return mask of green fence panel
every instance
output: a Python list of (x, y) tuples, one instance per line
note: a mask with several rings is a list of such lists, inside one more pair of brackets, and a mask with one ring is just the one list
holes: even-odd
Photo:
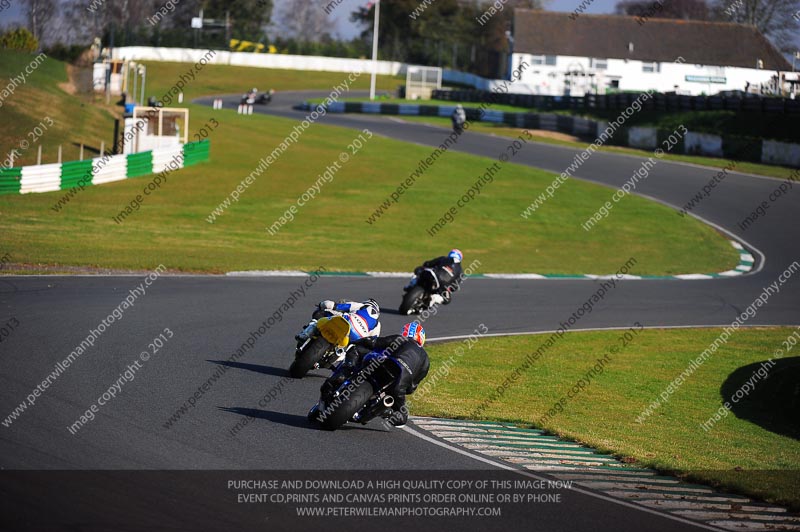
[(184, 158), (184, 166), (188, 166), (209, 160), (210, 154), (210, 141), (207, 139), (202, 141), (185, 144), (183, 148)]
[(76, 187), (80, 185), (87, 185), (91, 183), (92, 175), (92, 159), (81, 161), (73, 161), (62, 163), (61, 186), (62, 190)]
[(0, 194), (18, 194), (21, 187), (21, 179), (22, 167), (17, 167), (15, 168), (0, 168)]
[(153, 173), (152, 156), (152, 151), (148, 151), (134, 154), (127, 155), (127, 176), (128, 178), (141, 176), (151, 174)]

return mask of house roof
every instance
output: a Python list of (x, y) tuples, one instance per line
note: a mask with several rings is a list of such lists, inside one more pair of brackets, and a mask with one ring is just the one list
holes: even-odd
[[(758, 58), (763, 61), (763, 68), (769, 70), (791, 70), (789, 63), (761, 33), (753, 27), (735, 23), (649, 18), (642, 25), (633, 16), (595, 15), (580, 14), (573, 21), (574, 14), (539, 10), (515, 9), (514, 30), (514, 53), (624, 59), (661, 62), (672, 62), (682, 56), (688, 64), (756, 68)], [(633, 43), (633, 50), (629, 52), (629, 43)]]

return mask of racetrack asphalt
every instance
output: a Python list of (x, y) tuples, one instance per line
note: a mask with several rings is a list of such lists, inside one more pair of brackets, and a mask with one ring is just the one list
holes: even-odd
[[(293, 336), (307, 320), (315, 303), (325, 298), (376, 298), (385, 310), (382, 319), (384, 335), (399, 329), (406, 318), (395, 313), (405, 280), (358, 277), (320, 277), (242, 357), (234, 355), (251, 334), (297, 291), (305, 279), (297, 277), (162, 276), (16, 420), (0, 429), (0, 469), (25, 471), (29, 489), (22, 489), (12, 473), (1, 474), (2, 515), (17, 514), (9, 529), (35, 530), (43, 518), (48, 530), (186, 530), (259, 529), (252, 519), (240, 524), (234, 520), (254, 512), (226, 500), (221, 478), (198, 477), (184, 471), (240, 471), (266, 479), (271, 471), (317, 470), (358, 471), (410, 470), (497, 471), (494, 466), (424, 440), (407, 431), (383, 429), (378, 422), (325, 433), (306, 423), (305, 413), (316, 400), (325, 372), (319, 371), (300, 381), (285, 378), (294, 350)], [(728, 279), (700, 280), (623, 280), (573, 329), (626, 327), (639, 320), (646, 327), (728, 325), (793, 261), (800, 259), (800, 196), (793, 192), (771, 207), (768, 215), (742, 235), (735, 225), (780, 184), (777, 180), (732, 172), (693, 212), (745, 244), (757, 259), (753, 273)], [(0, 304), (6, 316), (16, 318), (20, 326), (0, 345), (0, 421), (6, 417), (142, 280), (143, 276), (17, 276), (0, 278)], [(468, 279), (451, 304), (425, 322), (429, 338), (467, 335), (482, 323), (494, 334), (555, 330), (596, 290), (601, 281)], [(686, 530), (701, 526), (571, 491), (560, 504), (521, 507), (501, 521), (460, 521), (461, 529), (598, 530)], [(636, 191), (679, 209), (719, 170), (661, 160)], [(369, 127), (375, 134), (434, 147), (441, 143), (449, 130), (417, 123), (404, 123), (385, 116), (328, 114), (319, 122), (358, 129)], [(642, 158), (596, 151), (576, 173), (577, 177), (616, 188), (641, 165)], [(95, 417), (73, 435), (68, 429), (119, 377), (166, 327), (175, 334)], [(748, 325), (800, 325), (800, 282), (791, 278)], [(560, 173), (580, 150), (530, 142), (513, 161)], [(152, 482), (107, 474), (96, 485), (79, 476), (78, 470), (183, 470), (152, 487)], [(508, 146), (509, 139), (467, 132), (453, 149), (494, 158)], [(277, 93), (272, 103), (256, 110), (297, 120), (308, 114), (291, 108), (302, 99), (327, 96), (327, 92)], [(96, 499), (96, 505), (83, 511), (86, 528), (71, 528), (70, 500)], [(158, 500), (126, 499), (116, 486), (152, 490)], [(49, 521), (42, 517), (41, 505), (28, 499), (35, 492), (53, 499)], [(45, 481), (54, 469), (73, 471), (56, 489)], [(414, 521), (414, 528), (441, 530), (439, 518)], [(189, 408), (186, 402), (214, 375), (218, 376)], [(127, 516), (126, 528), (102, 510)], [(383, 528), (400, 528), (400, 521), (383, 522)], [(165, 426), (183, 405), (186, 412)], [(239, 100), (234, 96), (226, 98), (226, 109)], [(315, 521), (308, 517), (303, 526), (314, 528)], [(629, 256), (619, 249), (620, 265)], [(230, 432), (246, 418), (249, 424)]]

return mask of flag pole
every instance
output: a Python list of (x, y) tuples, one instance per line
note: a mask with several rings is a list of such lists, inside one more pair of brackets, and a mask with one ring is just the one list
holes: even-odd
[(372, 65), (372, 69), (370, 89), (370, 100), (374, 100), (375, 98), (376, 77), (377, 71), (378, 37), (379, 27), (379, 20), (380, 0), (376, 0), (375, 5), (374, 25), (373, 36)]

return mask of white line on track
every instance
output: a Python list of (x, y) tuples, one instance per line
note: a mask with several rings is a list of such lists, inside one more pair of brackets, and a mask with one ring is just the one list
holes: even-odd
[[(485, 457), (476, 455), (425, 435), (407, 426), (401, 428), (402, 430), (418, 438), (448, 450), (501, 469), (514, 472), (522, 476), (528, 477), (537, 480), (546, 481), (551, 479), (545, 477), (521, 470)], [(573, 486), (570, 490), (575, 492), (643, 512), (692, 526), (696, 528), (721, 532), (723, 529), (701, 523), (670, 514), (650, 509), (646, 507), (600, 494), (595, 492), (578, 488)]]

